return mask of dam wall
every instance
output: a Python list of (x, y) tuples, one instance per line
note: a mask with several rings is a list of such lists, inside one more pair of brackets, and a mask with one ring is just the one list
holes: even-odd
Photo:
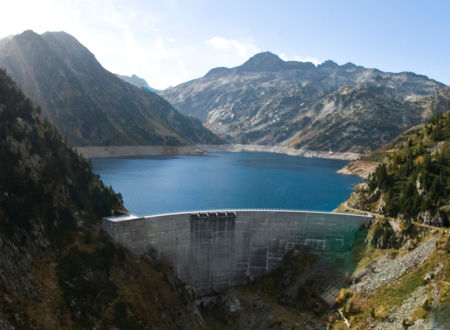
[(278, 267), (287, 251), (299, 245), (304, 245), (320, 251), (326, 250), (343, 251), (351, 248), (361, 227), (373, 218), (368, 216), (322, 212), (292, 211), (286, 210), (220, 210), (177, 213), (139, 217), (131, 216), (104, 218), (102, 224), (103, 229), (116, 241), (134, 253), (139, 254), (149, 253), (156, 257), (169, 263), (181, 280), (192, 286), (199, 295), (204, 295), (214, 291), (219, 292), (230, 286), (241, 284)]

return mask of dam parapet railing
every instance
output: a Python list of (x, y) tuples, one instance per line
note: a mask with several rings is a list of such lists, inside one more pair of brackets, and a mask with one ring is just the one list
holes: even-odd
[(250, 279), (259, 276), (280, 266), (284, 255), (295, 246), (304, 245), (318, 251), (343, 251), (351, 249), (362, 226), (371, 221), (372, 216), (313, 211), (266, 209), (225, 209), (221, 210), (203, 210), (171, 213), (145, 216), (126, 216), (103, 218), (102, 228), (117, 242), (136, 254), (150, 253), (157, 258), (166, 260), (173, 268), (180, 279), (194, 288), (199, 295), (222, 291), (229, 286), (244, 284)]

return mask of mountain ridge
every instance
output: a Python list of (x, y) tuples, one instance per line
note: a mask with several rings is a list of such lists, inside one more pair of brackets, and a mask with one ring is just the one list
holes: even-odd
[(196, 143), (220, 143), (220, 139), (204, 128), (197, 120), (181, 115), (165, 100), (156, 94), (139, 88), (127, 83), (103, 68), (92, 53), (72, 36), (64, 32), (47, 32), (40, 35), (28, 30), (3, 43), (0, 48), (0, 63), (30, 98), (41, 107), (44, 116), (57, 126), (71, 145), (184, 145)]
[[(316, 66), (308, 62), (284, 61), (273, 53), (265, 52), (257, 54), (241, 65), (233, 68), (213, 68), (205, 76), (159, 92), (181, 112), (200, 119), (206, 127), (231, 143), (279, 145), (323, 151), (354, 152), (362, 153), (386, 143), (406, 128), (422, 122), (427, 115), (445, 111), (442, 107), (432, 107), (424, 108), (423, 99), (437, 93), (444, 85), (425, 76), (409, 72), (391, 73), (347, 63), (341, 66), (330, 60)], [(392, 127), (387, 129), (364, 118), (367, 114), (370, 119), (379, 118), (382, 124), (388, 124)], [(399, 124), (381, 120), (387, 115), (398, 117)], [(322, 133), (330, 130), (329, 122), (335, 122), (334, 133), (324, 137)], [(382, 131), (383, 139), (377, 143), (375, 133)], [(361, 140), (350, 138), (355, 131), (357, 135), (367, 137)], [(346, 125), (354, 129), (339, 128)], [(342, 107), (343, 99), (347, 104)]]

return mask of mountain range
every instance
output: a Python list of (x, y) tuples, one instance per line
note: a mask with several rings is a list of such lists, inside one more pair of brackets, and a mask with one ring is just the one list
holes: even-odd
[(339, 65), (330, 60), (316, 66), (312, 63), (285, 61), (268, 51), (254, 56), (243, 64), (233, 68), (218, 67), (210, 70), (205, 76), (159, 92), (165, 98), (184, 114), (198, 118), (213, 132), (232, 143), (278, 145), (324, 151), (349, 151), (361, 153), (378, 147), (389, 141), (404, 130), (423, 121), (433, 114), (446, 111), (447, 103), (450, 97), (448, 90), (440, 91), (445, 85), (421, 75), (408, 72), (392, 73), (366, 68), (350, 63)]
[(220, 139), (203, 127), (198, 120), (181, 115), (165, 100), (156, 94), (129, 84), (103, 68), (92, 53), (72, 36), (64, 32), (47, 32), (41, 35), (37, 34), (32, 31), (26, 31), (21, 34), (4, 39), (0, 44), (0, 67), (5, 69), (18, 85), (33, 102), (40, 107), (43, 115), (55, 125), (73, 146), (95, 145), (99, 146), (122, 145), (182, 145), (198, 143), (219, 143)]
[(232, 68), (214, 68), (203, 77), (154, 93), (145, 80), (135, 75), (129, 77), (112, 74), (103, 68), (91, 52), (66, 32), (47, 32), (41, 35), (28, 30), (21, 34), (2, 39), (0, 43), (0, 64), (40, 109), (44, 116), (55, 125), (73, 146), (180, 145), (230, 143), (272, 145), (322, 151), (366, 153), (383, 145), (408, 128), (423, 122), (434, 114), (444, 112), (450, 99), (450, 91), (444, 85), (425, 76), (408, 72), (390, 73), (351, 64), (339, 65), (330, 60), (316, 66), (310, 63), (283, 60), (270, 52), (258, 53), (240, 66)]

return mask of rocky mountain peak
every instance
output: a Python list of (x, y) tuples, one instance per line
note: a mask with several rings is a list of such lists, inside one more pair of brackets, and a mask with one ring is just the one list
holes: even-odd
[(341, 66), (341, 68), (346, 69), (353, 69), (358, 68), (358, 66), (351, 62), (349, 62), (345, 63), (345, 64)]
[(319, 65), (318, 64), (318, 68), (337, 68), (340, 66), (337, 63), (331, 60), (326, 60), (326, 61)]
[(209, 76), (213, 76), (220, 75), (220, 74), (228, 72), (231, 69), (229, 69), (225, 67), (217, 67), (208, 71), (208, 72), (205, 76), (205, 77)]
[(16, 37), (20, 39), (39, 38), (40, 36), (40, 35), (36, 33), (32, 30), (27, 30), (17, 35)]
[(140, 77), (135, 74), (133, 74), (130, 76), (116, 74), (116, 76), (129, 83), (140, 88), (143, 88), (149, 91), (155, 91), (154, 89), (149, 86), (146, 80)]
[(240, 68), (241, 70), (246, 71), (275, 71), (283, 69), (285, 65), (285, 63), (281, 58), (276, 55), (272, 53), (267, 51), (267, 52), (258, 53), (245, 62)]
[(28, 51), (32, 51), (33, 49), (37, 47), (41, 48), (46, 46), (43, 42), (42, 37), (38, 34), (31, 30), (27, 30), (19, 34), (18, 34), (14, 36), (8, 40), (5, 40), (4, 45), (10, 45), (10, 47), (23, 47)]

